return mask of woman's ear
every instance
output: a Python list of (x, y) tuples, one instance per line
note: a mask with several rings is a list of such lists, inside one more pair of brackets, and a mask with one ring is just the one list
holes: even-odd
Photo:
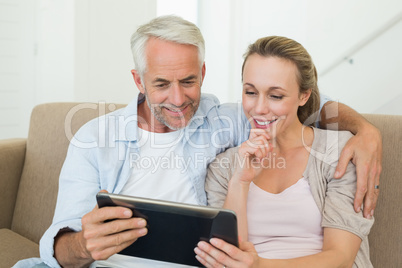
[(311, 95), (312, 89), (309, 89), (307, 90), (299, 95), (299, 106), (304, 106), (309, 99)]

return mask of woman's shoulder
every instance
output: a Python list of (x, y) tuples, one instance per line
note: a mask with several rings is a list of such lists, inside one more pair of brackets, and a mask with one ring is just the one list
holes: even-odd
[(239, 147), (232, 147), (217, 155), (213, 162), (212, 161), (209, 165), (209, 169), (220, 170), (222, 171), (220, 172), (229, 172), (234, 168), (236, 159), (237, 159)]
[(228, 183), (233, 174), (236, 163), (236, 156), (239, 149), (238, 147), (234, 147), (228, 149), (217, 156), (214, 161), (209, 164), (206, 179), (205, 186), (206, 194), (207, 192), (208, 205), (218, 207), (222, 207), (226, 196), (228, 187)]
[(314, 140), (312, 146), (308, 149), (311, 155), (315, 161), (310, 163), (324, 163), (330, 166), (336, 166), (339, 159), (341, 153), (344, 147), (348, 141), (354, 135), (348, 131), (342, 131), (326, 130), (315, 128), (313, 128), (314, 132)]
[(238, 153), (239, 149), (239, 147), (232, 147), (225, 150), (225, 151), (219, 154), (218, 154), (216, 158), (222, 159), (223, 158), (231, 159), (235, 157)]
[(342, 147), (342, 149), (347, 142), (347, 141), (354, 136), (350, 131), (344, 131), (330, 130), (315, 128), (313, 128), (314, 132), (314, 137), (313, 148), (318, 149), (320, 148), (325, 149), (329, 149), (335, 146), (338, 147)]

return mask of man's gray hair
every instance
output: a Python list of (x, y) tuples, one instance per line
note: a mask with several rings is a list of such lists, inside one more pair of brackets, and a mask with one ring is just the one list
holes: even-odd
[(194, 24), (177, 16), (168, 15), (158, 17), (150, 21), (150, 22), (139, 27), (135, 33), (131, 36), (131, 46), (135, 67), (142, 79), (147, 70), (146, 53), (145, 54), (147, 40), (151, 37), (155, 37), (164, 40), (174, 42), (181, 44), (188, 44), (196, 46), (198, 50), (198, 56), (201, 69), (205, 55), (205, 46), (204, 39), (198, 27)]

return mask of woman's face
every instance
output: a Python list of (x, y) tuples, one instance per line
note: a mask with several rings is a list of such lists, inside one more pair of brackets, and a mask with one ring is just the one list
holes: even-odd
[(251, 54), (248, 58), (245, 64), (243, 72), (243, 109), (253, 128), (264, 129), (270, 134), (271, 138), (275, 138), (282, 134), (292, 130), (292, 128), (300, 125), (297, 115), (298, 107), (306, 103), (310, 93), (299, 94), (299, 86), (297, 80), (297, 68), (295, 64), (288, 60), (276, 57), (264, 57), (257, 54)]

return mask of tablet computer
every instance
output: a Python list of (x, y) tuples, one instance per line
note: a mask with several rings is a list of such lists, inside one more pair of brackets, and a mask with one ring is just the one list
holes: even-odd
[(118, 254), (121, 254), (162, 261), (202, 267), (195, 257), (194, 249), (199, 241), (207, 241), (214, 237), (222, 239), (238, 247), (237, 221), (236, 214), (231, 210), (166, 201), (106, 193), (100, 192), (97, 196), (97, 200), (99, 207), (114, 206), (121, 206), (129, 208), (133, 211), (133, 217), (141, 217), (147, 220), (148, 233)]

